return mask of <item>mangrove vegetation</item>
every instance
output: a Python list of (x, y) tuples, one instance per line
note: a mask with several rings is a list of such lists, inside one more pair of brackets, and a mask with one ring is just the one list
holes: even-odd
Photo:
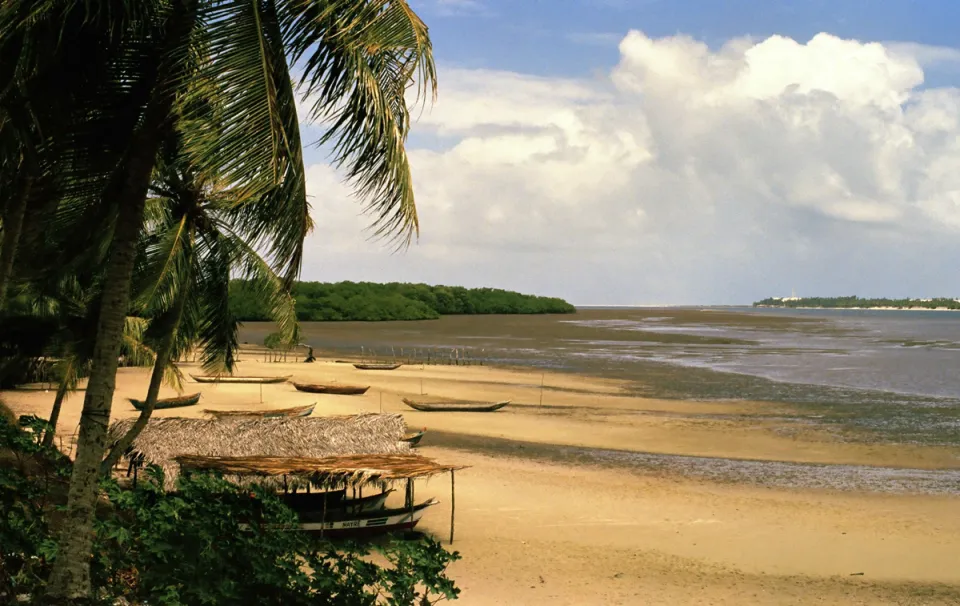
[[(562, 299), (522, 294), (505, 290), (489, 288), (468, 288), (453, 286), (430, 286), (425, 284), (352, 282), (346, 281), (337, 283), (299, 282), (293, 285), (292, 292), (298, 321), (371, 321), (436, 319), (444, 315), (500, 314), (556, 314), (575, 313), (575, 307)], [(269, 321), (273, 319), (270, 305), (261, 297), (261, 290), (245, 280), (233, 280), (230, 285), (230, 311), (240, 321)]]

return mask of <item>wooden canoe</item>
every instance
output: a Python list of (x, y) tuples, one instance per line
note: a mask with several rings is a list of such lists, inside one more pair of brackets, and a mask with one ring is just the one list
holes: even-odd
[(325, 506), (328, 513), (328, 519), (334, 519), (338, 516), (342, 517), (346, 511), (356, 513), (382, 510), (388, 497), (395, 490), (389, 489), (376, 494), (358, 498), (346, 498), (345, 492), (331, 498), (326, 495), (331, 493), (291, 493), (278, 495), (281, 501), (296, 512), (322, 512)]
[[(189, 406), (197, 404), (201, 397), (201, 393), (196, 393), (177, 397), (158, 399), (155, 406), (156, 410)], [(143, 410), (146, 401), (130, 398), (129, 400), (136, 410)]]
[(212, 376), (190, 375), (196, 381), (202, 383), (222, 383), (245, 384), (272, 384), (286, 382), (290, 377), (290, 375), (277, 377), (238, 376), (232, 376), (228, 375), (222, 376)]
[(363, 370), (394, 370), (403, 365), (399, 363), (354, 363), (353, 366), (358, 369)]
[(310, 405), (280, 409), (238, 410), (219, 410), (205, 409), (203, 412), (218, 418), (228, 418), (251, 417), (262, 418), (289, 417), (306, 417), (311, 415), (317, 403)]
[(401, 442), (405, 442), (409, 444), (411, 448), (415, 447), (418, 445), (426, 431), (425, 429), (418, 432), (409, 434), (400, 439)]
[(422, 517), (425, 509), (438, 503), (436, 499), (432, 498), (411, 508), (382, 509), (374, 511), (367, 511), (355, 514), (347, 513), (342, 514), (327, 512), (327, 521), (323, 520), (322, 512), (299, 512), (302, 530), (314, 533), (322, 533), (324, 537), (337, 538), (368, 536), (412, 528), (416, 526)]
[(419, 411), (449, 411), (472, 412), (492, 412), (500, 409), (508, 405), (511, 401), (494, 402), (496, 403), (486, 402), (450, 401), (430, 402), (417, 402), (403, 397), (403, 403)]
[(334, 384), (320, 384), (302, 383), (294, 382), (293, 385), (297, 390), (302, 392), (323, 394), (344, 395), (360, 395), (365, 393), (369, 388), (369, 386), (357, 386)]

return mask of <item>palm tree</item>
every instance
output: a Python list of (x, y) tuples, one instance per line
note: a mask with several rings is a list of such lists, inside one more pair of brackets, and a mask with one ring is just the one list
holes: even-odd
[[(67, 126), (54, 130), (60, 202), (59, 219), (72, 225), (110, 226), (112, 244), (105, 266), (96, 338), (64, 524), (47, 594), (54, 600), (90, 597), (89, 558), (100, 463), (104, 453), (123, 325), (131, 299), (131, 286), (148, 188), (159, 148), (172, 121), (177, 97), (187, 94), (218, 99), (221, 127), (213, 133), (191, 127), (191, 116), (182, 116), (185, 149), (197, 160), (197, 171), (231, 187), (241, 204), (260, 202), (236, 229), (262, 235), (268, 257), (289, 260), (281, 274), (288, 285), (298, 274), (306, 224), (286, 224), (275, 217), (304, 216), (284, 209), (306, 207), (301, 180), (292, 176), (303, 172), (290, 63), (299, 65), (300, 84), (316, 117), (324, 117), (331, 128), (324, 138), (374, 217), (375, 232), (408, 244), (418, 227), (409, 168), (403, 145), (410, 125), (405, 91), (414, 80), (426, 91), (435, 89), (435, 75), (427, 29), (403, 0), (39, 0), (0, 5), (0, 58), (12, 56), (16, 59), (0, 68), (0, 102), (8, 90), (27, 87), (63, 68), (66, 57), (84, 57), (81, 69), (61, 75)], [(98, 233), (96, 229), (75, 229), (80, 234)]]
[[(161, 384), (171, 360), (196, 344), (203, 352), (204, 369), (209, 373), (232, 372), (238, 343), (238, 323), (227, 304), (230, 279), (235, 276), (245, 279), (261, 301), (265, 301), (273, 319), (279, 326), (281, 338), (288, 342), (295, 339), (297, 327), (294, 302), (282, 279), (249, 242), (262, 239), (250, 234), (238, 233), (238, 228), (247, 224), (246, 218), (258, 212), (261, 200), (244, 204), (236, 192), (205, 181), (196, 171), (181, 146), (183, 139), (175, 134), (161, 152), (148, 206), (143, 266), (139, 280), (135, 279), (137, 307), (152, 319), (149, 333), (155, 335), (157, 355), (144, 406), (136, 423), (111, 449), (101, 466), (101, 472), (107, 474), (146, 425), (154, 409)], [(306, 209), (290, 205), (289, 209), (306, 215), (282, 218), (289, 222), (311, 224)], [(277, 258), (274, 265), (288, 267), (289, 259)]]

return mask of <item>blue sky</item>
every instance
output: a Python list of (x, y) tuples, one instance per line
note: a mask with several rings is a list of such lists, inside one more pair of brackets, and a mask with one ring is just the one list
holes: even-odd
[(762, 39), (777, 33), (803, 42), (824, 31), (846, 38), (874, 41), (908, 41), (937, 46), (957, 46), (960, 3), (953, 0), (515, 0), (415, 0), (413, 4), (430, 27), (437, 59), (469, 67), (496, 68), (543, 75), (588, 76), (602, 66), (612, 66), (618, 59), (616, 44), (629, 29), (639, 29), (653, 38), (684, 33), (716, 47), (730, 38), (747, 35)]
[[(409, 0), (430, 29), (439, 76), (439, 99), (416, 122), (407, 145), (422, 228), (420, 242), (399, 256), (365, 238), (368, 221), (319, 150), (307, 149), (308, 185), (318, 229), (308, 242), (303, 277), (315, 280), (403, 281), (498, 287), (562, 297), (579, 304), (739, 304), (796, 290), (799, 295), (960, 296), (960, 71), (960, 0)], [(304, 132), (307, 143), (319, 136), (316, 126)]]

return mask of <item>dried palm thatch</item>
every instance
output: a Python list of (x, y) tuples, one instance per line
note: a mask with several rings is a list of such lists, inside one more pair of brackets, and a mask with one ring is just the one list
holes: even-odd
[[(141, 457), (145, 463), (159, 465), (164, 469), (167, 487), (174, 486), (179, 470), (174, 457), (185, 455), (216, 457), (245, 457), (256, 456), (320, 458), (348, 454), (392, 454), (408, 452), (408, 446), (400, 441), (406, 429), (401, 414), (371, 414), (329, 417), (279, 418), (253, 419), (249, 418), (201, 419), (168, 417), (151, 419), (133, 444), (128, 457)], [(118, 440), (134, 423), (136, 419), (124, 419), (110, 425), (109, 440)]]
[(439, 464), (435, 460), (416, 454), (358, 454), (318, 458), (296, 457), (224, 457), (180, 456), (175, 459), (183, 471), (194, 470), (216, 471), (225, 475), (270, 477), (285, 476), (300, 477), (320, 486), (359, 486), (367, 484), (382, 484), (393, 481), (427, 477), (457, 470), (464, 467)]

